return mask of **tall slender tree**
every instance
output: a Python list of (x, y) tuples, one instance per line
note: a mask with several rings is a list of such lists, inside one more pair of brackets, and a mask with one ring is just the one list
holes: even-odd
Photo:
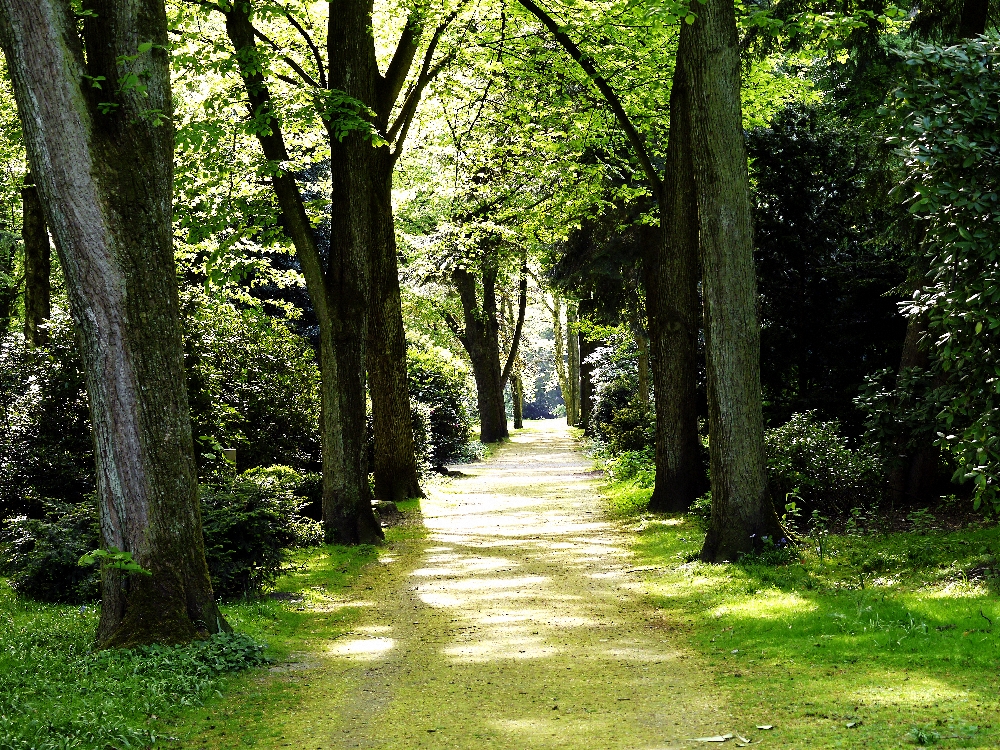
[(683, 26), (680, 45), (681, 65), (689, 77), (691, 152), (698, 207), (700, 248), (703, 276), (712, 496), (711, 520), (701, 556), (706, 561), (732, 560), (754, 548), (755, 540), (780, 535), (781, 529), (768, 492), (764, 447), (760, 360), (760, 330), (756, 312), (756, 292), (749, 178), (743, 130), (739, 49), (733, 0), (705, 0), (694, 22)]
[(692, 172), (689, 165), (690, 149), (685, 147), (687, 118), (676, 119), (685, 125), (675, 130), (675, 110), (686, 103), (683, 77), (675, 78), (671, 101), (671, 131), (665, 175), (656, 170), (645, 141), (625, 109), (616, 91), (598, 70), (593, 59), (585, 54), (552, 16), (532, 0), (519, 0), (520, 4), (544, 25), (566, 52), (578, 64), (604, 98), (623, 131), (660, 211), (658, 232), (650, 232), (643, 260), (656, 416), (656, 480), (650, 508), (663, 511), (684, 511), (697, 496), (703, 474), (700, 466), (697, 427), (697, 341), (699, 332), (697, 218)]
[[(323, 463), (323, 519), (327, 538), (344, 543), (371, 543), (385, 537), (372, 509), (363, 445), (366, 419), (365, 370), (369, 245), (371, 237), (371, 145), (362, 137), (363, 127), (341, 139), (344, 123), (332, 112), (324, 120), (331, 145), (331, 209), (332, 223), (330, 252), (323, 257), (295, 176), (280, 167), (290, 160), (276, 108), (269, 89), (249, 4), (233, 3), (225, 12), (227, 33), (232, 44), (247, 96), (249, 116), (266, 159), (278, 166), (271, 182), (284, 219), (284, 227), (293, 242), (320, 326), (321, 428)], [(330, 13), (328, 36), (329, 73), (324, 69), (319, 83), (327, 93), (335, 83), (349, 87), (345, 93), (361, 101), (374, 97), (374, 50), (369, 60), (370, 4), (360, 0)]]
[(85, 366), (96, 457), (101, 531), (105, 547), (129, 552), (151, 575), (127, 575), (111, 566), (104, 570), (101, 614), (97, 637), (102, 646), (128, 646), (156, 642), (176, 643), (228, 629), (215, 601), (204, 555), (192, 439), (186, 393), (171, 226), (173, 134), (166, 15), (163, 0), (90, 0), (85, 16), (76, 16), (71, 0), (0, 0), (0, 39), (12, 80), (30, 162), (34, 167), (46, 218), (56, 239)]

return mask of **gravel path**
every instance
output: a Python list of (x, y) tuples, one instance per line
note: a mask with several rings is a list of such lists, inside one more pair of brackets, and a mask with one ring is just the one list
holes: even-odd
[(530, 423), (486, 463), (457, 467), (470, 476), (449, 479), (434, 487), (422, 505), (427, 537), (398, 546), (393, 564), (377, 566), (369, 578), (371, 607), (350, 634), (329, 644), (326, 679), (342, 680), (339, 700), (327, 712), (311, 705), (308, 734), (292, 745), (304, 748), (511, 748), (559, 748), (648, 750), (700, 746), (689, 739), (722, 732), (731, 721), (694, 656), (677, 647), (642, 600), (641, 572), (633, 569), (625, 533), (602, 516), (599, 483), (564, 424), (554, 420)]

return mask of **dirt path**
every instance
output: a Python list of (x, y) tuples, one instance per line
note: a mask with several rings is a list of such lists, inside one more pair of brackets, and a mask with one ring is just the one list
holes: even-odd
[(562, 423), (534, 422), (485, 463), (460, 468), (471, 476), (452, 479), (434, 488), (422, 505), (428, 537), (412, 544), (394, 564), (373, 575), (372, 607), (362, 626), (329, 645), (326, 679), (341, 680), (337, 706), (303, 708), (311, 717), (292, 746), (306, 748), (561, 748), (596, 750), (692, 747), (691, 738), (724, 732), (731, 721), (693, 657), (679, 650), (666, 633), (650, 625), (651, 612), (641, 599), (641, 572), (632, 570), (623, 532), (602, 518), (599, 484)]

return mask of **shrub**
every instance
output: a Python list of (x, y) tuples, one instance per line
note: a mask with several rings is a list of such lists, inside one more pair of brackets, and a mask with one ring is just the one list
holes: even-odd
[[(408, 349), (407, 358), (408, 377), (411, 401), (429, 408), (429, 426), (427, 458), (431, 465), (438, 466), (466, 459), (469, 448), (471, 423), (465, 406), (466, 374), (465, 367), (447, 351), (438, 347), (428, 346), (421, 348), (412, 347)], [(415, 409), (414, 422), (423, 420), (423, 413)]]
[(236, 448), (238, 469), (277, 464), (290, 466), (300, 471), (318, 469), (321, 464), (319, 429), (319, 372), (312, 349), (306, 340), (291, 331), (287, 323), (255, 308), (240, 310), (230, 303), (214, 302), (189, 291), (184, 305), (185, 349), (193, 429), (202, 477), (225, 465), (219, 450), (220, 446)]
[(612, 339), (612, 345), (600, 348), (592, 355), (594, 392), (593, 407), (588, 428), (607, 448), (612, 455), (630, 451), (642, 451), (655, 443), (655, 415), (652, 406), (644, 407), (640, 402), (637, 390), (638, 375), (637, 354), (632, 337), (617, 333)]
[(19, 332), (0, 337), (0, 438), (0, 519), (23, 514), (40, 520), (45, 514), (42, 498), (51, 498), (76, 504), (94, 490), (94, 461), (83, 367), (68, 314), (56, 307), (49, 324), (50, 342), (46, 348), (29, 348)]
[(98, 598), (100, 577), (96, 566), (85, 568), (78, 565), (80, 557), (101, 545), (96, 505), (92, 497), (76, 505), (47, 501), (45, 516), (41, 519), (33, 519), (21, 516), (6, 520), (0, 538), (0, 571), (9, 576), (10, 585), (18, 594), (44, 601), (78, 604)]
[(206, 555), (215, 593), (223, 599), (256, 595), (282, 575), (288, 548), (322, 543), (323, 534), (319, 523), (303, 517), (300, 512), (305, 503), (302, 497), (295, 494), (295, 488), (303, 486), (302, 477), (287, 467), (271, 467), (249, 471), (221, 485), (202, 486), (202, 517)]
[(654, 450), (651, 446), (641, 450), (622, 452), (609, 461), (607, 467), (609, 475), (613, 481), (633, 481), (638, 487), (647, 488), (653, 487), (655, 482), (655, 461)]
[(795, 414), (785, 425), (765, 431), (769, 479), (776, 506), (781, 507), (787, 495), (791, 495), (807, 509), (819, 509), (832, 512), (845, 512), (854, 507), (877, 502), (881, 496), (883, 477), (881, 459), (875, 450), (863, 447), (850, 448), (846, 439), (839, 435), (839, 425), (836, 421), (824, 422), (818, 420), (813, 412)]

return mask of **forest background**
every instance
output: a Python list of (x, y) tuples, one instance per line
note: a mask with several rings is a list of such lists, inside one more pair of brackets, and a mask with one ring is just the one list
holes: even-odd
[[(776, 2), (734, 6), (742, 139), (748, 164), (723, 176), (745, 182), (753, 244), (750, 280), (724, 276), (706, 239), (710, 209), (698, 155), (699, 34), (718, 3), (413, 3), (347, 4), (340, 20), (325, 3), (199, 2), (167, 3), (161, 41), (142, 42), (111, 66), (169, 64), (170, 105), (138, 107), (137, 121), (173, 134), (172, 235), (185, 380), (207, 561), (216, 595), (257, 595), (276, 579), (288, 548), (324, 541), (375, 542), (383, 534), (370, 503), (419, 497), (425, 476), (482, 454), (477, 444), (500, 441), (524, 418), (562, 417), (583, 428), (613, 478), (652, 492), (650, 509), (703, 511), (709, 518), (706, 561), (783, 546), (799, 535), (882, 515), (899, 519), (942, 503), (960, 514), (989, 513), (997, 507), (998, 411), (997, 157), (996, 8), (982, 0), (913, 4)], [(87, 387), (87, 344), (70, 315), (72, 291), (44, 195), (33, 183), (12, 76), (0, 77), (0, 410), (0, 511), (5, 572), (18, 595), (75, 604), (94, 600), (101, 576), (123, 577), (122, 569), (77, 564), (102, 543), (97, 521), (102, 495)], [(133, 73), (83, 76), (95, 120), (126, 115), (117, 100), (155, 96), (155, 66)], [(759, 333), (760, 357), (744, 352), (756, 373), (722, 373), (726, 319)], [(682, 243), (691, 200), (699, 204), (702, 239), (680, 285), (665, 257)], [(732, 398), (749, 444), (721, 432), (728, 376), (752, 395)], [(760, 465), (760, 490), (730, 484), (729, 457), (745, 454)], [(84, 42), (104, 4), (69, 6)], [(760, 519), (729, 538), (743, 490)], [(356, 66), (368, 66), (370, 89), (352, 89)], [(694, 165), (677, 156), (686, 137)]]

